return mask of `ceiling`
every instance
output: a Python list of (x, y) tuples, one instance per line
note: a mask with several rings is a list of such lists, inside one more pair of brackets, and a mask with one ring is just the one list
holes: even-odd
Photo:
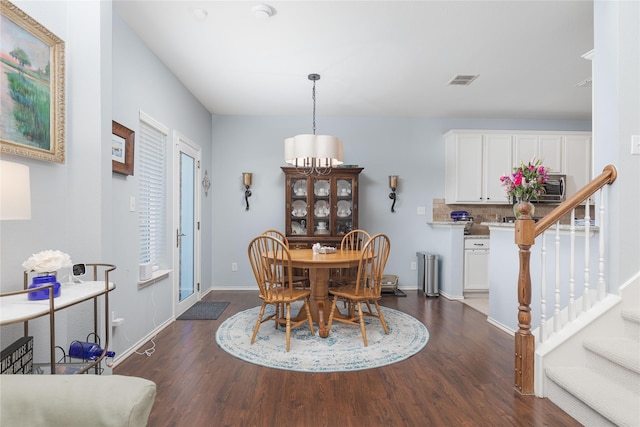
[[(310, 73), (318, 73), (316, 101), (318, 115), (360, 116), (537, 119), (591, 119), (591, 87), (578, 85), (591, 77), (591, 61), (581, 57), (593, 49), (593, 2), (584, 0), (557, 1), (275, 1), (266, 3), (275, 11), (270, 18), (257, 18), (252, 11), (257, 1), (184, 1), (114, 0), (114, 9), (207, 109), (215, 115), (291, 115), (310, 114), (312, 107)], [(455, 75), (479, 75), (469, 86), (448, 85)]]

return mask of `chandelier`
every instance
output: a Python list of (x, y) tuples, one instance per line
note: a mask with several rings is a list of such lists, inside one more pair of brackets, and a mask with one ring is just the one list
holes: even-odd
[(316, 81), (320, 79), (320, 74), (309, 74), (307, 78), (313, 82), (312, 96), (313, 104), (313, 119), (312, 124), (313, 134), (301, 134), (290, 138), (286, 138), (284, 142), (284, 152), (285, 162), (295, 167), (298, 173), (305, 175), (325, 175), (330, 173), (333, 167), (343, 164), (343, 145), (341, 140), (335, 136), (325, 135), (316, 135)]

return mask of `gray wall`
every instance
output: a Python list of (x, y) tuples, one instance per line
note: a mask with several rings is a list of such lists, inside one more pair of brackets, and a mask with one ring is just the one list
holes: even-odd
[[(318, 132), (336, 135), (343, 139), (345, 164), (356, 164), (365, 168), (360, 176), (359, 199), (359, 226), (372, 233), (384, 232), (390, 236), (392, 248), (385, 272), (399, 276), (399, 287), (406, 289), (416, 289), (418, 272), (410, 270), (411, 261), (416, 261), (416, 251), (428, 250), (437, 253), (439, 245), (449, 246), (449, 242), (438, 242), (440, 234), (431, 232), (426, 222), (431, 216), (432, 198), (444, 198), (444, 133), (453, 128), (543, 130), (590, 130), (590, 121), (559, 121), (410, 118), (317, 117)], [(213, 189), (214, 211), (212, 220), (214, 229), (213, 252), (213, 282), (216, 288), (234, 288), (253, 289), (254, 283), (246, 252), (247, 246), (252, 237), (268, 228), (284, 229), (284, 175), (280, 168), (285, 165), (283, 159), (283, 138), (309, 131), (311, 125), (309, 117), (257, 117), (215, 116), (213, 123)], [(243, 171), (254, 172), (250, 211), (244, 211), (244, 189), (240, 178)], [(388, 175), (399, 174), (398, 200), (394, 214), (390, 212)], [(427, 207), (427, 216), (416, 215), (419, 206)], [(232, 262), (238, 262), (238, 272), (230, 271)]]

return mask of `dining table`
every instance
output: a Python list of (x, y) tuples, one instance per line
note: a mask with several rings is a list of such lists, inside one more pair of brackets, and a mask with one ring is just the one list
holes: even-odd
[[(359, 250), (344, 250), (338, 249), (333, 253), (317, 253), (310, 249), (290, 249), (291, 263), (293, 268), (309, 269), (309, 277), (311, 292), (309, 303), (312, 319), (318, 326), (320, 336), (324, 338), (328, 337), (329, 333), (327, 326), (329, 314), (327, 310), (331, 307), (328, 294), (330, 273), (331, 269), (357, 267), (362, 257), (362, 252)], [(296, 317), (301, 316), (305, 318), (306, 314), (302, 308)], [(341, 316), (341, 313), (337, 312), (333, 316)]]

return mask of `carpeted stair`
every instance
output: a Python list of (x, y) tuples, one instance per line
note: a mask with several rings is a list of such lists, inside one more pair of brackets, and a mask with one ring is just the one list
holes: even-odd
[(545, 371), (548, 381), (548, 397), (580, 422), (587, 426), (625, 426), (636, 427), (640, 426), (640, 311), (634, 309), (620, 311), (624, 324), (624, 336), (593, 337), (583, 340), (582, 345), (585, 351), (585, 366), (559, 367), (548, 367)]

